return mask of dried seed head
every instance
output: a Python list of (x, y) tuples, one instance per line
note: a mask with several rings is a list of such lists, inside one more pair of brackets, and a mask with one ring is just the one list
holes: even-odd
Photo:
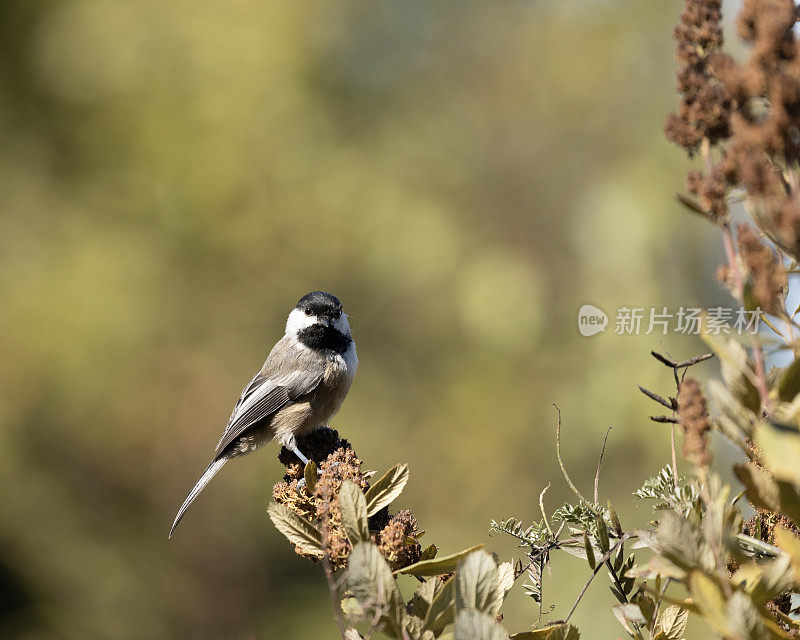
[(421, 555), (421, 545), (413, 539), (418, 533), (416, 518), (409, 510), (403, 510), (390, 519), (389, 523), (380, 531), (377, 537), (378, 548), (390, 564), (393, 570), (399, 569), (418, 561)]
[(737, 241), (740, 253), (747, 269), (749, 282), (753, 296), (761, 309), (771, 314), (777, 314), (783, 307), (784, 288), (787, 276), (786, 271), (771, 249), (763, 244), (753, 229), (748, 224), (740, 224), (738, 228)]
[(688, 151), (691, 156), (695, 152), (705, 137), (713, 144), (729, 135), (729, 118), (731, 107), (730, 95), (724, 85), (719, 82), (710, 63), (723, 43), (721, 24), (721, 0), (686, 0), (685, 9), (673, 33), (676, 43), (676, 59), (678, 63), (677, 86), (682, 96), (677, 112), (668, 116), (665, 126), (665, 133), (668, 138)]
[(706, 402), (698, 382), (692, 378), (686, 378), (681, 384), (677, 399), (678, 403), (678, 419), (684, 435), (683, 446), (683, 456), (697, 467), (708, 467), (711, 461), (711, 455), (708, 450), (708, 433), (711, 428)]

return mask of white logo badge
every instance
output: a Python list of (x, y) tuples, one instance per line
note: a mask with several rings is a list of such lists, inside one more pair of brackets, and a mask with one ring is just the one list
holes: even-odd
[(578, 316), (578, 328), (581, 335), (588, 337), (596, 334), (605, 331), (608, 323), (608, 317), (602, 310), (592, 305), (586, 304), (579, 309)]

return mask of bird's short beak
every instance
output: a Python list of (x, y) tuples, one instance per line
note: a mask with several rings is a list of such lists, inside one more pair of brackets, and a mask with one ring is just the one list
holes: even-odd
[(326, 317), (322, 317), (318, 318), (318, 321), (325, 326), (328, 327), (330, 326), (330, 319)]

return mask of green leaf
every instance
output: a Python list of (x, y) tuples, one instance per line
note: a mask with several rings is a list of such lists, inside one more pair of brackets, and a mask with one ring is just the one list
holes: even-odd
[(796, 582), (800, 583), (800, 540), (793, 532), (779, 524), (773, 529), (773, 534), (776, 545), (789, 555), (795, 572), (795, 578)]
[(513, 586), (515, 580), (514, 569), (511, 562), (505, 562), (498, 565), (498, 583), (504, 598)]
[(398, 570), (396, 573), (412, 575), (422, 577), (439, 575), (440, 574), (453, 572), (457, 567), (459, 561), (464, 557), (473, 552), (482, 548), (484, 544), (480, 544), (457, 553), (428, 560), (418, 562)]
[(794, 427), (763, 422), (757, 428), (755, 434), (755, 442), (761, 448), (766, 465), (777, 480), (783, 480), (800, 486), (800, 432)]
[(438, 552), (438, 547), (434, 544), (430, 544), (421, 551), (420, 560), (430, 560), (436, 557), (436, 555)]
[(365, 497), (359, 486), (347, 478), (342, 484), (338, 494), (339, 505), (341, 513), (342, 525), (349, 541), (354, 545), (359, 542), (370, 540), (367, 518), (367, 509)]
[(689, 577), (689, 588), (696, 604), (704, 615), (707, 623), (720, 634), (724, 636), (729, 634), (728, 617), (725, 598), (722, 591), (716, 582), (709, 577), (699, 571), (693, 571)]
[(515, 634), (510, 636), (510, 640), (580, 640), (580, 634), (577, 628), (569, 623), (546, 626), (545, 627), (531, 631)]
[(425, 629), (431, 630), (434, 634), (439, 635), (447, 625), (453, 622), (455, 615), (455, 579), (451, 578), (442, 584), (435, 594), (428, 609), (425, 619)]
[(594, 570), (596, 566), (596, 562), (592, 546), (588, 535), (585, 530), (583, 533), (584, 548), (586, 553), (586, 558), (589, 565), (592, 570)]
[(726, 386), (737, 400), (745, 407), (751, 411), (758, 412), (760, 405), (760, 399), (756, 388), (747, 373), (752, 371), (745, 348), (734, 338), (721, 335), (714, 335), (707, 331), (704, 323), (701, 336), (718, 357), (721, 364), (721, 373)]
[(763, 604), (790, 589), (794, 582), (794, 574), (791, 558), (786, 554), (782, 554), (776, 558), (764, 560), (757, 564), (753, 562), (741, 566), (734, 574), (731, 579), (733, 584), (743, 587), (744, 591), (749, 594), (754, 603)]
[(454, 640), (508, 640), (508, 632), (490, 616), (479, 611), (473, 610), (465, 610), (459, 612), (456, 618)]
[(634, 601), (639, 607), (642, 614), (646, 621), (648, 628), (652, 627), (654, 622), (653, 618), (655, 614), (656, 606), (655, 600), (644, 592), (639, 592), (635, 598)]
[(596, 527), (597, 525), (596, 538), (597, 542), (600, 549), (604, 554), (608, 552), (610, 548), (610, 541), (607, 527), (603, 518), (602, 515), (598, 515), (596, 519)]
[(733, 637), (749, 640), (760, 640), (777, 636), (768, 633), (751, 598), (746, 594), (740, 591), (735, 591), (728, 600), (727, 607), (728, 612), (727, 621), (728, 634)]
[(636, 626), (646, 626), (646, 620), (640, 608), (637, 604), (629, 603), (623, 603), (612, 606), (612, 611), (617, 619), (631, 636), (635, 636), (636, 632), (635, 630)]
[(610, 521), (614, 532), (617, 537), (621, 537), (623, 534), (623, 530), (618, 516), (612, 505), (609, 499), (607, 502), (607, 508), (609, 515)]
[(398, 464), (393, 467), (375, 483), (370, 487), (366, 494), (367, 508), (367, 515), (372, 516), (384, 507), (388, 505), (401, 493), (407, 482), (409, 477), (408, 464)]
[(300, 516), (283, 504), (271, 502), (268, 507), (268, 514), (274, 525), (289, 541), (304, 552), (322, 556), (322, 534), (313, 524)]
[(748, 500), (755, 506), (774, 511), (780, 510), (780, 490), (774, 479), (762, 468), (754, 462), (750, 461), (746, 463), (734, 465), (733, 470), (735, 475), (745, 487), (745, 493)]
[(663, 634), (663, 640), (680, 640), (683, 636), (688, 618), (688, 611), (676, 605), (668, 605), (659, 615), (654, 630), (656, 635), (659, 633)]
[(392, 633), (394, 637), (402, 637), (402, 600), (389, 565), (380, 553), (376, 545), (370, 542), (359, 542), (353, 548), (349, 556), (345, 579), (346, 587), (363, 608), (371, 607), (384, 613), (381, 619), (387, 625), (386, 632)]
[(425, 581), (419, 586), (413, 595), (410, 604), (410, 613), (424, 620), (426, 617), (432, 602), (435, 596), (441, 588), (442, 582), (439, 578), (434, 578)]
[(309, 460), (304, 469), (304, 477), (308, 494), (313, 496), (317, 479), (317, 466), (313, 460)]
[(778, 386), (778, 393), (779, 399), (783, 402), (791, 402), (800, 391), (800, 358), (792, 362), (782, 373)]
[(455, 576), (456, 582), (456, 588), (455, 597), (457, 610), (473, 608), (493, 616), (498, 612), (504, 595), (500, 588), (497, 566), (491, 555), (481, 550), (469, 554), (459, 566)]

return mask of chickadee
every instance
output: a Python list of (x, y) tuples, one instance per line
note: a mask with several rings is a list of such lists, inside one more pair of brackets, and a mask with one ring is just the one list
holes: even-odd
[(244, 389), (234, 409), (215, 451), (214, 458), (180, 507), (170, 531), (170, 537), (190, 505), (229, 459), (254, 451), (273, 438), (289, 448), (305, 465), (309, 459), (298, 450), (295, 436), (325, 424), (338, 410), (348, 392), (358, 365), (356, 350), (347, 318), (338, 299), (329, 293), (316, 291), (304, 295), (288, 316), (285, 334), (272, 349), (261, 369)]

